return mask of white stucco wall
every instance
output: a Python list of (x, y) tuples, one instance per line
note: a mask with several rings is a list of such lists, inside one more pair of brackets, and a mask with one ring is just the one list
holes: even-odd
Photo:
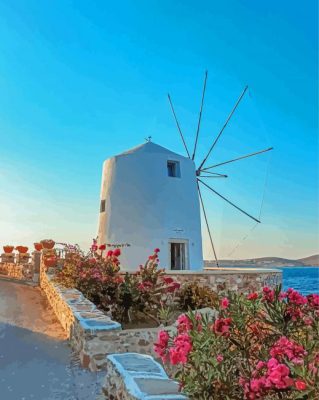
[[(189, 241), (189, 268), (195, 270), (202, 269), (203, 262), (199, 202), (196, 183), (195, 166), (193, 161), (170, 151), (160, 146), (150, 142), (122, 154), (106, 160), (103, 166), (101, 193), (100, 199), (106, 199), (106, 212), (100, 213), (98, 233), (100, 243), (128, 243), (132, 246), (123, 249), (121, 258), (121, 262), (124, 268), (132, 270), (137, 268), (139, 264), (144, 263), (155, 247), (161, 248), (160, 259), (162, 267), (167, 267), (169, 263), (169, 239), (184, 239)], [(169, 177), (167, 171), (167, 160), (180, 161), (181, 178)]]

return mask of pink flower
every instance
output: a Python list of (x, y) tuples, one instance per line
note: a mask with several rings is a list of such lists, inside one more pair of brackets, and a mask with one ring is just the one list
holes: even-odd
[(186, 363), (188, 359), (188, 355), (192, 348), (191, 340), (188, 334), (186, 333), (182, 333), (175, 337), (174, 342), (174, 347), (170, 348), (169, 353), (170, 358), (170, 362), (174, 365), (179, 364), (184, 364)]
[(165, 331), (160, 331), (158, 334), (158, 338), (156, 343), (154, 345), (154, 350), (164, 362), (166, 361), (167, 357), (167, 348), (169, 340), (169, 334)]
[(218, 320), (217, 318), (212, 326), (212, 331), (219, 335), (223, 336), (227, 336), (226, 337), (230, 335), (229, 330), (230, 330), (230, 326), (232, 319), (230, 318), (219, 318)]
[(154, 251), (154, 253), (159, 253), (160, 251), (160, 249), (159, 248), (155, 248)]
[(319, 295), (317, 294), (311, 294), (307, 296), (307, 301), (310, 306), (316, 309), (319, 309)]
[(91, 250), (92, 252), (96, 252), (98, 250), (97, 241), (96, 239), (93, 239), (93, 242), (91, 246)]
[(228, 299), (229, 298), (224, 297), (226, 298), (221, 299), (220, 304), (221, 308), (226, 309), (227, 309), (230, 303)]
[(280, 292), (279, 297), (278, 295), (278, 299), (281, 301), (283, 300), (287, 297), (287, 293), (285, 292)]
[(189, 318), (184, 314), (182, 314), (177, 318), (178, 330), (180, 332), (188, 332), (191, 328), (192, 330), (192, 324)]
[(293, 289), (289, 288), (286, 293), (287, 293), (287, 298), (289, 303), (291, 303), (295, 305), (302, 305), (307, 304), (307, 298), (303, 296), (298, 292)]
[(263, 290), (263, 300), (267, 301), (268, 302), (273, 302), (274, 300), (275, 295), (274, 294), (274, 290), (272, 290), (268, 287), (264, 287)]
[(298, 365), (303, 363), (303, 357), (307, 354), (304, 348), (300, 345), (294, 341), (290, 340), (283, 336), (274, 344), (270, 350), (270, 355), (279, 359), (282, 360), (286, 357), (290, 361)]
[(260, 370), (266, 367), (266, 363), (262, 361), (258, 361), (257, 365), (256, 366), (256, 370)]
[(295, 381), (295, 386), (297, 390), (302, 391), (306, 389), (307, 387), (306, 383), (303, 381), (298, 379), (296, 380)]
[(220, 363), (222, 362), (224, 358), (222, 354), (218, 354), (216, 357), (217, 362)]

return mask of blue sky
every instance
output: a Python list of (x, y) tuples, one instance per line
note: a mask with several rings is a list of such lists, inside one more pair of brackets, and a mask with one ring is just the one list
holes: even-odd
[[(54, 1), (2, 1), (0, 7), (0, 244), (29, 244), (44, 237), (52, 237), (59, 241), (77, 242), (85, 246), (96, 233), (99, 205), (99, 196), (102, 162), (106, 158), (143, 142), (150, 134), (155, 142), (183, 154), (184, 150), (175, 127), (166, 97), (167, 91), (171, 93), (189, 147), (193, 146), (204, 73), (207, 68), (209, 72), (202, 126), (196, 160), (200, 162), (246, 83), (250, 89), (217, 145), (210, 159), (212, 164), (273, 145), (274, 153), (232, 164), (217, 172), (228, 172), (230, 179), (210, 181), (216, 189), (253, 214), (258, 216), (262, 202), (262, 224), (252, 231), (253, 223), (208, 192), (204, 194), (219, 256), (236, 258), (272, 255), (276, 256), (301, 257), (318, 252), (318, 232), (317, 43), (317, 1), (309, 0), (302, 5), (296, 1), (147, 1)], [(206, 257), (211, 258), (211, 254), (204, 231)]]

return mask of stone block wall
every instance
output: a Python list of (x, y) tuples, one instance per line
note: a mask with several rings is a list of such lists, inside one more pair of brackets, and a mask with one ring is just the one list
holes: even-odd
[(34, 251), (30, 257), (29, 253), (18, 254), (10, 253), (5, 253), (1, 254), (0, 259), (0, 274), (4, 277), (16, 280), (24, 281), (28, 281), (28, 283), (35, 284), (39, 282), (39, 275), (36, 269), (36, 265), (35, 260), (41, 256), (41, 252)]
[(208, 286), (213, 290), (217, 292), (225, 290), (247, 293), (254, 291), (260, 291), (265, 286), (273, 287), (281, 283), (282, 283), (282, 272), (278, 270), (268, 269), (246, 268), (212, 268), (200, 272), (192, 271), (173, 271), (167, 270), (166, 273), (180, 283), (191, 282), (195, 282), (195, 281), (204, 286)]
[(97, 309), (95, 305), (83, 296), (81, 292), (75, 289), (70, 289), (64, 288), (55, 283), (52, 274), (48, 274), (43, 264), (41, 262), (40, 271), (40, 286), (57, 317), (65, 331), (72, 347), (76, 350), (80, 357), (82, 365), (93, 370), (97, 369), (93, 357), (97, 354), (89, 353), (88, 348), (88, 343), (93, 340), (111, 331), (116, 331), (121, 329), (121, 325), (117, 322), (113, 321), (101, 311)]
[(32, 280), (33, 276), (33, 268), (32, 264), (17, 264), (13, 262), (1, 262), (0, 265), (0, 274), (6, 277), (11, 279), (22, 280)]

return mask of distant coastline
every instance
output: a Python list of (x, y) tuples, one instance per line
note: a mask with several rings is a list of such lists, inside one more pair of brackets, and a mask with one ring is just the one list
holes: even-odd
[[(237, 260), (219, 260), (219, 265), (223, 267), (245, 267), (249, 266), (257, 268), (276, 267), (282, 268), (289, 267), (319, 267), (319, 254), (295, 260), (282, 258), (278, 257), (266, 257), (249, 259)], [(217, 263), (213, 260), (204, 260), (205, 267), (215, 267)]]

